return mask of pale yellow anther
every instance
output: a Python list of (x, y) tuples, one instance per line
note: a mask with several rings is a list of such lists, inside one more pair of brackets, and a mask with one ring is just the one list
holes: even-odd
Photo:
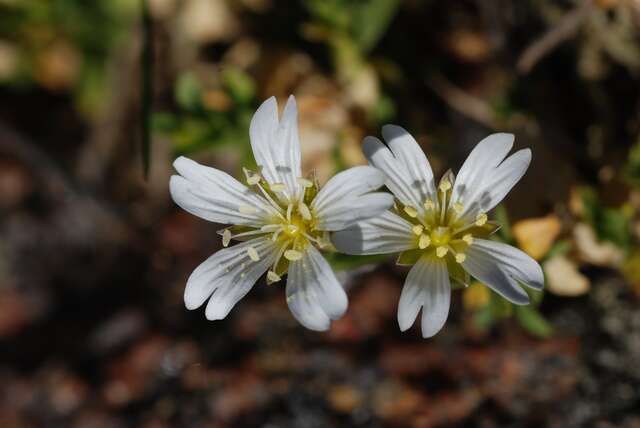
[(281, 277), (275, 272), (270, 270), (270, 271), (267, 272), (267, 278), (268, 282), (272, 282), (271, 283), (280, 281), (281, 279)]
[(412, 227), (412, 230), (415, 235), (420, 236), (422, 233), (424, 229), (425, 228), (421, 225), (416, 225)]
[(464, 208), (464, 207), (461, 203), (457, 202), (453, 204), (453, 208), (454, 210), (457, 214), (461, 214), (463, 212)]
[(468, 233), (463, 236), (462, 239), (466, 244), (471, 245), (473, 244), (474, 239), (472, 235), (473, 234)]
[(301, 202), (298, 206), (298, 211), (305, 221), (306, 220), (311, 220), (312, 216), (310, 211), (306, 204), (302, 203)]
[(245, 214), (253, 214), (257, 212), (257, 209), (254, 207), (246, 205), (240, 205), (238, 209), (240, 213)]
[(254, 185), (258, 184), (261, 180), (261, 176), (257, 174), (252, 175), (247, 177), (247, 183), (250, 185)]
[(433, 201), (429, 199), (428, 199), (424, 202), (423, 206), (424, 204), (425, 209), (430, 210), (434, 209), (435, 207), (435, 205)]
[(417, 217), (418, 213), (416, 209), (414, 207), (410, 206), (405, 206), (404, 209), (405, 213), (411, 217), (413, 218)]
[(292, 261), (296, 261), (301, 259), (303, 255), (301, 252), (294, 250), (289, 250), (285, 251), (284, 256), (287, 260)]
[(456, 262), (459, 263), (463, 263), (466, 259), (466, 255), (462, 253), (457, 253), (455, 257)]
[(444, 180), (442, 180), (439, 185), (439, 190), (444, 193), (445, 192), (447, 192), (452, 187), (450, 181), (446, 179)]
[(259, 261), (260, 259), (259, 255), (255, 248), (253, 247), (248, 247), (247, 249), (247, 253), (251, 260), (255, 262)]
[(428, 235), (422, 234), (419, 239), (418, 245), (420, 249), (424, 249), (428, 247), (430, 245), (431, 241), (430, 237)]
[(478, 226), (482, 226), (487, 223), (488, 218), (486, 214), (485, 213), (481, 213), (476, 217), (476, 222), (474, 223)]
[(232, 235), (229, 229), (225, 229), (222, 235), (222, 241), (223, 247), (228, 247), (228, 246), (230, 243)]
[(281, 192), (285, 190), (286, 188), (286, 186), (282, 183), (275, 183), (271, 185), (270, 184), (270, 189), (274, 192)]
[(313, 186), (313, 182), (310, 180), (302, 177), (298, 177), (300, 178), (297, 178), (298, 183), (304, 188), (308, 188)]
[(441, 246), (436, 249), (436, 253), (437, 257), (442, 258), (446, 256), (449, 250), (448, 247)]

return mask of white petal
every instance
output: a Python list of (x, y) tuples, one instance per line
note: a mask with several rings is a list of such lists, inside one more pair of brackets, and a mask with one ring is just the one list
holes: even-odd
[(382, 127), (382, 134), (389, 147), (394, 155), (405, 167), (408, 175), (411, 179), (412, 185), (421, 189), (422, 200), (427, 196), (432, 198), (435, 193), (435, 189), (433, 172), (429, 162), (425, 154), (422, 149), (416, 141), (404, 128), (394, 125), (386, 125)]
[(445, 261), (422, 259), (416, 263), (407, 276), (401, 295), (398, 310), (398, 320), (401, 331), (405, 331), (412, 326), (419, 311), (422, 307), (422, 318), (421, 322), (422, 334), (424, 338), (431, 337), (441, 330), (448, 316), (451, 294), (449, 277)]
[[(170, 180), (170, 190), (173, 200), (181, 207), (192, 214), (210, 221), (228, 224), (259, 225), (263, 223), (265, 218), (273, 214), (274, 210), (267, 201), (223, 171), (201, 165), (196, 162), (184, 157), (180, 157), (174, 161), (174, 166), (181, 176), (173, 175)], [(256, 212), (248, 213), (246, 209), (240, 212), (241, 207), (248, 207)]]
[(368, 220), (359, 222), (345, 229), (332, 234), (332, 241), (334, 245), (339, 251), (347, 254), (360, 255), (398, 253), (414, 247), (414, 236), (411, 229), (412, 225), (401, 217), (390, 211), (387, 211), (382, 214)]
[(297, 120), (297, 105), (294, 97), (290, 96), (283, 112), (282, 121), (278, 122), (278, 111), (276, 97), (271, 97), (260, 106), (252, 118), (250, 125), (250, 140), (255, 159), (264, 178), (270, 183), (283, 183), (287, 187), (288, 197), (295, 199), (300, 187), (297, 180), (301, 175), (300, 158), (300, 149)]
[(409, 205), (417, 209), (421, 214), (424, 210), (423, 205), (426, 193), (426, 189), (421, 189), (421, 183), (416, 181), (409, 175), (408, 168), (398, 159), (394, 155), (388, 147), (375, 137), (367, 136), (363, 142), (363, 151), (370, 164), (384, 173), (385, 177), (384, 183), (395, 196), (405, 205)]
[(481, 185), (474, 202), (466, 207), (471, 217), (475, 217), (480, 212), (488, 212), (504, 199), (506, 195), (525, 173), (531, 161), (531, 149), (523, 149), (510, 156), (494, 169), (490, 176), (486, 177)]
[[(223, 319), (231, 309), (251, 288), (257, 280), (275, 260), (277, 253), (277, 245), (267, 238), (257, 238), (217, 252), (196, 268), (187, 281), (184, 297), (186, 307), (190, 310), (198, 308), (210, 297), (206, 312), (207, 319)], [(259, 262), (253, 262), (246, 251), (253, 246), (260, 258)]]
[(527, 293), (520, 287), (519, 283), (538, 290), (542, 289), (544, 285), (543, 271), (538, 263), (522, 251), (506, 244), (488, 240), (476, 239), (466, 251), (466, 259), (462, 266), (473, 276), (513, 303), (522, 305), (530, 303)]
[(519, 151), (505, 160), (506, 156), (513, 146), (514, 134), (498, 133), (487, 137), (477, 144), (473, 151), (471, 152), (457, 175), (450, 201), (454, 203), (460, 203), (464, 208), (460, 216), (472, 220), (479, 212), (487, 212), (500, 202), (523, 175), (531, 161), (531, 154), (529, 149)]
[(294, 317), (304, 326), (312, 330), (323, 331), (330, 327), (330, 321), (340, 318), (347, 309), (348, 302), (346, 294), (330, 266), (314, 246), (307, 246), (302, 259), (290, 263), (286, 288), (287, 303)]
[(332, 177), (320, 191), (311, 204), (319, 222), (317, 228), (321, 230), (340, 230), (360, 220), (367, 219), (378, 215), (390, 208), (393, 203), (392, 195), (385, 193), (367, 193), (382, 186), (384, 181), (384, 175), (375, 168), (368, 166), (357, 166), (342, 172)]
[(320, 215), (326, 210), (331, 208), (333, 205), (342, 203), (346, 199), (352, 200), (357, 197), (366, 193), (377, 189), (384, 184), (384, 176), (381, 172), (370, 166), (356, 166), (341, 172), (333, 176), (321, 189), (311, 204), (311, 208), (315, 209), (316, 213)]
[(331, 231), (338, 231), (350, 226), (359, 221), (373, 218), (387, 211), (393, 204), (393, 196), (388, 193), (377, 192), (363, 195), (356, 198), (345, 198), (342, 202), (337, 202), (317, 214), (318, 222), (316, 227), (318, 230)]

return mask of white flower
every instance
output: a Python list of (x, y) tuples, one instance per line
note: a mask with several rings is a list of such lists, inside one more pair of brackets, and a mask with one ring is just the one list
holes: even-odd
[(393, 209), (376, 218), (360, 222), (332, 236), (332, 240), (337, 250), (350, 254), (373, 254), (400, 253), (398, 264), (414, 265), (407, 276), (398, 307), (398, 322), (402, 332), (411, 327), (422, 307), (422, 333), (425, 338), (435, 335), (444, 325), (449, 311), (451, 287), (450, 278), (464, 285), (468, 284), (470, 274), (513, 303), (523, 305), (530, 301), (520, 284), (536, 289), (542, 289), (544, 280), (541, 268), (533, 259), (518, 249), (505, 244), (485, 239), (500, 227), (487, 219), (487, 212), (497, 205), (524, 174), (531, 160), (531, 150), (521, 150), (506, 158), (513, 145), (514, 135), (501, 133), (491, 135), (480, 142), (469, 155), (456, 177), (450, 172), (446, 173), (436, 187), (430, 164), (416, 141), (402, 128), (388, 124), (382, 130), (387, 146), (374, 137), (367, 137), (362, 146), (369, 163), (385, 173), (385, 184), (397, 198)]
[(370, 193), (384, 184), (383, 174), (371, 166), (355, 167), (335, 175), (321, 190), (315, 180), (302, 177), (297, 124), (297, 108), (293, 95), (287, 102), (280, 122), (275, 97), (270, 98), (259, 107), (250, 124), (250, 141), (260, 174), (245, 170), (248, 187), (222, 171), (200, 165), (184, 157), (178, 158), (173, 165), (179, 174), (171, 177), (170, 184), (171, 195), (177, 204), (192, 214), (213, 222), (234, 225), (221, 231), (223, 244), (226, 248), (233, 239), (242, 243), (220, 250), (199, 266), (188, 279), (184, 297), (187, 309), (199, 308), (208, 298), (206, 317), (211, 320), (225, 318), (234, 305), (249, 291), (257, 280), (267, 271), (267, 283), (278, 282), (284, 274), (288, 273), (286, 292), (288, 306), (297, 320), (311, 330), (327, 330), (331, 321), (339, 318), (347, 309), (347, 296), (327, 262), (316, 248), (332, 248), (327, 233), (343, 229), (359, 221), (378, 215), (391, 207), (394, 198), (386, 193)]

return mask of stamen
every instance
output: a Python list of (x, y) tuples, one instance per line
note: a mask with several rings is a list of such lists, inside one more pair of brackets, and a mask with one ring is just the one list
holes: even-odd
[(423, 206), (424, 204), (425, 209), (430, 210), (434, 209), (435, 207), (435, 205), (433, 201), (429, 199), (428, 199), (424, 202)]
[(458, 253), (455, 255), (455, 259), (457, 263), (463, 263), (466, 259), (466, 255), (463, 253)]
[(293, 208), (293, 204), (289, 204), (287, 208), (286, 218), (289, 223), (291, 220), (291, 216)]
[(451, 182), (447, 179), (445, 179), (441, 181), (439, 185), (439, 190), (443, 193), (444, 193), (451, 189)]
[(469, 245), (472, 245), (474, 240), (472, 234), (468, 233), (469, 234), (465, 234), (462, 238), (463, 241)]
[(436, 253), (437, 257), (442, 258), (446, 256), (449, 250), (448, 247), (442, 246), (441, 246), (436, 249)]
[(298, 177), (297, 180), (300, 185), (304, 188), (308, 188), (313, 186), (313, 182), (312, 181), (302, 177)]
[(424, 249), (428, 247), (430, 245), (431, 241), (430, 237), (428, 235), (422, 234), (419, 239), (418, 245), (420, 249)]
[(417, 210), (414, 207), (410, 206), (405, 206), (404, 209), (405, 213), (411, 217), (414, 218), (416, 218), (418, 214)]
[(311, 220), (312, 216), (310, 211), (306, 204), (302, 203), (298, 203), (298, 211), (305, 221), (306, 220)]
[(287, 260), (292, 261), (296, 261), (301, 259), (303, 255), (301, 252), (294, 250), (289, 250), (285, 251), (284, 256)]
[(282, 227), (280, 224), (268, 224), (263, 226), (259, 229), (263, 232), (268, 233), (274, 232)]
[(421, 225), (416, 225), (412, 227), (412, 230), (415, 235), (420, 236), (422, 233), (424, 229), (425, 228)]
[(271, 283), (280, 281), (281, 279), (281, 277), (275, 272), (271, 270), (269, 270), (267, 274), (267, 278), (268, 282), (272, 282)]
[(486, 214), (484, 213), (480, 213), (476, 218), (476, 223), (475, 221), (476, 226), (482, 226), (487, 223), (488, 218)]
[(255, 262), (259, 261), (260, 259), (259, 255), (255, 248), (253, 247), (248, 247), (247, 249), (247, 253), (251, 260)]
[(225, 229), (222, 235), (222, 241), (223, 247), (228, 247), (232, 237), (232, 235), (229, 229)]
[(254, 207), (246, 205), (240, 205), (238, 209), (240, 213), (245, 214), (253, 214), (257, 212), (257, 209)]
[(454, 210), (457, 214), (461, 214), (463, 212), (464, 208), (464, 207), (461, 203), (457, 202), (453, 204), (453, 208)]
[(274, 192), (283, 192), (286, 188), (286, 186), (282, 183), (275, 183), (270, 185), (270, 189)]
[(261, 180), (261, 176), (258, 174), (253, 174), (255, 175), (248, 176), (247, 179), (247, 183), (250, 185), (257, 185)]

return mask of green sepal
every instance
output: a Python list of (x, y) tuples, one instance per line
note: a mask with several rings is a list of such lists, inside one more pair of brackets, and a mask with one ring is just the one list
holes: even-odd
[(424, 255), (424, 251), (419, 249), (410, 249), (412, 250), (407, 250), (399, 254), (395, 264), (402, 266), (412, 266)]
[(474, 238), (487, 238), (495, 233), (503, 227), (499, 223), (492, 221), (487, 221), (484, 225), (480, 226), (475, 225), (461, 234), (465, 234), (469, 233), (472, 234)]
[(470, 276), (464, 269), (461, 264), (456, 262), (452, 258), (448, 258), (447, 263), (447, 267), (450, 278), (454, 281), (451, 285), (453, 289), (465, 288), (469, 286), (470, 282)]

